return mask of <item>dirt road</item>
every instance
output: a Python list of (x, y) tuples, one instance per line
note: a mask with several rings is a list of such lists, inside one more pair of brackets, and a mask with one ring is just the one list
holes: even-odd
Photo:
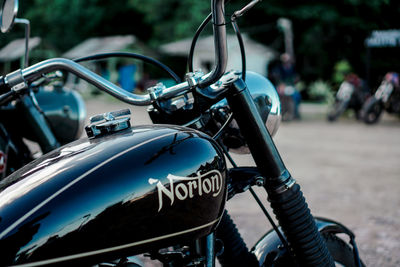
[[(275, 138), (276, 144), (286, 165), (301, 186), (311, 209), (314, 215), (330, 218), (341, 222), (347, 226), (355, 232), (361, 256), (367, 266), (400, 266), (400, 124), (400, 120), (386, 116), (378, 125), (368, 126), (351, 119), (342, 119), (335, 123), (329, 123), (324, 120), (323, 115), (324, 110), (316, 106), (302, 106), (303, 120), (282, 124)], [(251, 247), (270, 227), (254, 201), (246, 193), (229, 202), (227, 206), (245, 239)], [(88, 104), (88, 114), (91, 115), (120, 108), (119, 102), (104, 102), (97, 100), (90, 100)], [(150, 123), (149, 119), (144, 108), (134, 108), (132, 118), (134, 124)], [(235, 157), (240, 166), (252, 164), (250, 156), (236, 156)], [(261, 199), (267, 200), (265, 194), (260, 192)]]

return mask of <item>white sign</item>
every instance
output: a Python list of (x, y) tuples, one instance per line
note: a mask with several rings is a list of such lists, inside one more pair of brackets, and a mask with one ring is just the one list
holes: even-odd
[(373, 31), (370, 37), (366, 39), (366, 43), (367, 47), (400, 47), (400, 30), (385, 30), (381, 31)]

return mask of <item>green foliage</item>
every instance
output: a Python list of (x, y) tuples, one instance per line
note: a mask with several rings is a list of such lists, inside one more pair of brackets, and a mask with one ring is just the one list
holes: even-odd
[(47, 39), (52, 41), (61, 49), (67, 49), (74, 44), (80, 39), (94, 31), (104, 15), (105, 11), (97, 6), (99, 0), (86, 0), (88, 1), (71, 0), (67, 1), (63, 0), (55, 0), (51, 1), (41, 0), (35, 0), (33, 4), (37, 8), (31, 8), (24, 15), (32, 21), (32, 33), (34, 34), (39, 33)]
[(334, 66), (334, 70), (332, 79), (335, 84), (338, 84), (345, 80), (345, 75), (350, 73), (351, 71), (352, 73), (352, 68), (350, 64), (347, 60), (339, 60)]
[(181, 0), (145, 0), (147, 1), (130, 0), (128, 3), (143, 14), (146, 23), (152, 25), (155, 38), (151, 39), (156, 43), (162, 43), (192, 36), (197, 27), (210, 12), (210, 1), (188, 0), (183, 1)]
[[(296, 56), (296, 67), (302, 79), (308, 82), (322, 78), (326, 80), (331, 79), (334, 63), (345, 57), (351, 64), (355, 72), (362, 75), (365, 70), (365, 57), (364, 40), (372, 30), (400, 28), (400, 0), (327, 0), (323, 1), (307, 0), (268, 0), (260, 3), (237, 21), (243, 31), (263, 44), (271, 46), (280, 53), (284, 52), (283, 34), (277, 29), (276, 22), (279, 17), (286, 17), (292, 21), (294, 34), (294, 48)], [(155, 45), (192, 36), (197, 27), (210, 11), (210, 0), (129, 0), (125, 1), (103, 0), (23, 0), (19, 16), (31, 19), (32, 36), (39, 36), (62, 53), (87, 38), (97, 36), (125, 34), (133, 34), (148, 44)], [(242, 1), (232, 0), (226, 6), (227, 21), (234, 11), (243, 7), (250, 0)], [(23, 36), (21, 26), (14, 28), (12, 34), (0, 39), (0, 45), (4, 45), (8, 41)]]
[[(331, 79), (333, 64), (342, 58), (347, 58), (351, 63), (357, 73), (365, 74), (365, 53), (364, 40), (372, 30), (381, 29), (400, 28), (400, 23), (397, 18), (400, 13), (400, 2), (395, 0), (373, 0), (369, 1), (355, 0), (324, 1), (300, 0), (271, 0), (262, 2), (262, 11), (265, 15), (257, 18), (253, 17), (246, 18), (250, 24), (260, 23), (260, 17), (271, 23), (279, 17), (286, 17), (292, 20), (294, 33), (294, 45), (298, 68), (303, 80), (310, 81), (320, 78)], [(273, 44), (271, 38), (265, 37), (266, 33), (255, 33), (259, 40), (268, 41)], [(274, 47), (283, 53), (283, 42)]]
[(334, 100), (335, 99), (334, 94), (331, 89), (331, 85), (329, 83), (322, 80), (318, 80), (313, 82), (309, 85), (308, 93), (310, 97), (311, 100), (317, 101), (325, 103), (332, 104)]
[[(50, 1), (42, 0), (27, 0), (21, 2), (19, 13), (19, 17), (28, 18), (31, 22), (31, 36), (39, 36), (61, 53), (75, 45), (90, 37), (125, 34), (133, 34), (137, 36), (142, 40), (146, 40), (150, 37), (151, 31), (150, 27), (143, 23), (143, 19), (138, 10), (131, 6), (121, 2), (117, 4), (112, 0), (54, 0)], [(2, 45), (18, 36), (20, 39), (23, 35), (23, 27), (15, 27), (12, 34), (0, 40), (0, 45)], [(14, 34), (18, 31), (18, 35)]]

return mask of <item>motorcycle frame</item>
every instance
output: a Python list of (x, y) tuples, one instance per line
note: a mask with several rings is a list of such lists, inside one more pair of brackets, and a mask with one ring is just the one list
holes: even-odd
[[(6, 83), (13, 91), (18, 92), (29, 82), (33, 81), (45, 74), (55, 70), (66, 70), (73, 73), (104, 91), (127, 103), (138, 105), (147, 105), (155, 99), (167, 99), (174, 95), (196, 88), (197, 92), (202, 94), (214, 102), (226, 97), (236, 120), (246, 140), (257, 167), (260, 172), (265, 179), (264, 188), (269, 196), (282, 194), (292, 189), (296, 183), (287, 169), (265, 125), (260, 116), (244, 81), (240, 77), (239, 73), (230, 78), (217, 90), (206, 87), (218, 81), (225, 72), (227, 60), (227, 51), (224, 12), (224, 0), (212, 0), (212, 9), (215, 51), (216, 55), (215, 67), (210, 74), (203, 79), (198, 81), (189, 79), (185, 82), (167, 89), (163, 92), (152, 92), (152, 97), (138, 96), (125, 91), (72, 61), (64, 59), (53, 59), (42, 62), (22, 70), (15, 71), (0, 81), (0, 87)], [(206, 265), (212, 267), (215, 261), (214, 238), (214, 232), (206, 236)], [(309, 227), (318, 232), (315, 222)], [(348, 233), (340, 227), (336, 227), (342, 231)]]

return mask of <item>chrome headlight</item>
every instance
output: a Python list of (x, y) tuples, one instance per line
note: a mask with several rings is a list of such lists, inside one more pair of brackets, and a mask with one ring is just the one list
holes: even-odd
[(280, 99), (277, 92), (275, 88), (269, 80), (263, 76), (259, 74), (252, 72), (246, 72), (246, 83), (249, 91), (266, 126), (270, 134), (273, 136), (275, 135), (279, 127), (281, 120), (281, 108)]
[[(246, 72), (246, 84), (261, 117), (271, 135), (274, 136), (278, 130), (281, 120), (281, 106), (279, 97), (277, 91), (269, 80), (262, 75), (252, 72)], [(224, 135), (221, 136), (223, 143), (233, 152), (242, 154), (249, 153), (249, 151), (245, 141), (235, 120), (233, 120), (225, 131)], [(213, 106), (211, 110), (214, 115), (214, 119), (221, 121), (220, 125), (222, 124), (221, 117), (226, 119), (230, 111), (228, 104), (226, 100), (222, 100)]]

